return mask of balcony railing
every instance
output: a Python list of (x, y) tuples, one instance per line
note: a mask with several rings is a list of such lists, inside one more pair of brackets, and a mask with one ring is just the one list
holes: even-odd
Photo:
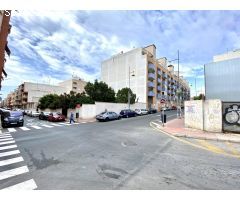
[(154, 87), (154, 83), (152, 82), (148, 82), (148, 87), (149, 87), (153, 88)]
[(159, 77), (158, 79), (158, 83), (161, 83), (161, 79)]
[(157, 98), (160, 99), (162, 99), (162, 95), (161, 94), (157, 94)]
[(162, 73), (159, 69), (158, 71), (158, 75), (160, 75), (161, 77)]
[(155, 68), (154, 64), (150, 63), (148, 65), (148, 69), (154, 70), (155, 72)]
[(157, 89), (159, 91), (163, 90), (162, 89), (161, 86), (158, 86)]
[(149, 91), (148, 94), (148, 96), (152, 97), (156, 96), (155, 95), (153, 91)]
[(153, 73), (149, 73), (148, 76), (149, 79), (151, 80), (155, 79), (155, 74)]

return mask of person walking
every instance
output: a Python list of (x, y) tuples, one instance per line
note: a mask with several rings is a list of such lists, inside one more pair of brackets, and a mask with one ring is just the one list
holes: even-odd
[(70, 125), (72, 122), (75, 123), (74, 119), (74, 115), (73, 112), (71, 112), (70, 117)]

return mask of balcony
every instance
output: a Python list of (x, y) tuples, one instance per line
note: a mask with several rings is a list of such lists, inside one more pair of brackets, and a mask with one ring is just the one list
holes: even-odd
[(162, 95), (161, 94), (157, 94), (157, 98), (160, 99), (162, 99)]
[(154, 83), (152, 82), (148, 82), (148, 87), (150, 88), (154, 88)]
[(160, 75), (161, 77), (162, 73), (159, 69), (158, 71), (158, 75)]
[(159, 77), (158, 79), (158, 83), (161, 83), (161, 79)]
[(161, 86), (158, 86), (157, 89), (159, 91), (163, 90), (162, 89)]
[(148, 76), (149, 81), (150, 80), (154, 80), (155, 78), (155, 74), (153, 73), (149, 73)]
[(161, 76), (165, 79), (168, 77), (166, 76), (168, 75), (164, 74)]
[(148, 65), (148, 71), (151, 72), (155, 72), (155, 68), (154, 64), (150, 63)]
[(154, 97), (155, 95), (153, 91), (149, 91), (148, 94), (149, 97)]

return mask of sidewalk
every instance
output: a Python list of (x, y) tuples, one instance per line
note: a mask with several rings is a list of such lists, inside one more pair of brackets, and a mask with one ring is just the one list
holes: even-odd
[(175, 119), (168, 122), (162, 126), (161, 122), (151, 122), (151, 125), (156, 128), (164, 132), (173, 136), (180, 137), (193, 138), (198, 139), (213, 140), (222, 141), (226, 141), (240, 143), (240, 134), (224, 133), (216, 133), (203, 131), (194, 129), (186, 128), (184, 126), (184, 120), (183, 118), (181, 119)]
[[(75, 120), (74, 118), (75, 122), (80, 123), (87, 123), (94, 122), (97, 120), (94, 118), (86, 119), (82, 119), (78, 118), (77, 120), (75, 117)], [(68, 123), (70, 119), (68, 118), (66, 118), (66, 120)]]

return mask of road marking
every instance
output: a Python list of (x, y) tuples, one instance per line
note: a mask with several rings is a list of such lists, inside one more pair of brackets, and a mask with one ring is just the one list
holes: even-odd
[(53, 124), (53, 123), (50, 125), (55, 126), (61, 126), (63, 125), (57, 124)]
[(13, 140), (12, 136), (11, 138), (0, 138), (0, 142), (4, 141), (8, 141)]
[(0, 134), (0, 137), (9, 136), (11, 136), (11, 134)]
[(52, 128), (54, 126), (47, 125), (43, 125), (45, 124), (41, 125), (48, 128)]
[(67, 125), (71, 125), (73, 124), (67, 123), (60, 123), (58, 124)]
[(26, 166), (22, 166), (22, 167), (17, 168), (1, 172), (0, 173), (0, 180), (2, 180), (15, 176), (25, 173), (29, 172), (29, 170)]
[(0, 157), (4, 157), (12, 155), (20, 154), (20, 151), (18, 150), (12, 150), (14, 151), (3, 152), (5, 153), (0, 153)]
[(8, 131), (11, 132), (16, 132), (16, 129), (14, 128), (8, 128)]
[(12, 136), (11, 135), (7, 136), (9, 135), (5, 136), (0, 136), (1, 139), (6, 138), (12, 138)]
[(197, 139), (198, 142), (203, 146), (207, 148), (213, 152), (218, 153), (225, 154), (226, 152), (222, 149), (204, 140), (201, 140)]
[(80, 122), (83, 123), (88, 123), (86, 122)]
[(12, 141), (0, 142), (0, 145), (11, 144), (16, 142), (14, 140)]
[(31, 130), (29, 128), (25, 127), (18, 127), (24, 131), (26, 131)]
[(0, 147), (0, 150), (5, 150), (15, 148), (17, 148), (17, 145), (8, 145), (10, 146), (6, 146)]
[(32, 179), (29, 180), (15, 185), (2, 189), (5, 190), (33, 190), (37, 188), (37, 186), (34, 180)]
[(37, 126), (30, 126), (36, 129), (43, 129), (41, 127)]
[(24, 161), (22, 157), (16, 157), (18, 158), (14, 158), (0, 161), (0, 166), (3, 166), (12, 164)]
[(238, 152), (230, 142), (225, 142), (229, 148), (231, 152), (235, 155), (239, 155), (240, 156), (239, 152)]

